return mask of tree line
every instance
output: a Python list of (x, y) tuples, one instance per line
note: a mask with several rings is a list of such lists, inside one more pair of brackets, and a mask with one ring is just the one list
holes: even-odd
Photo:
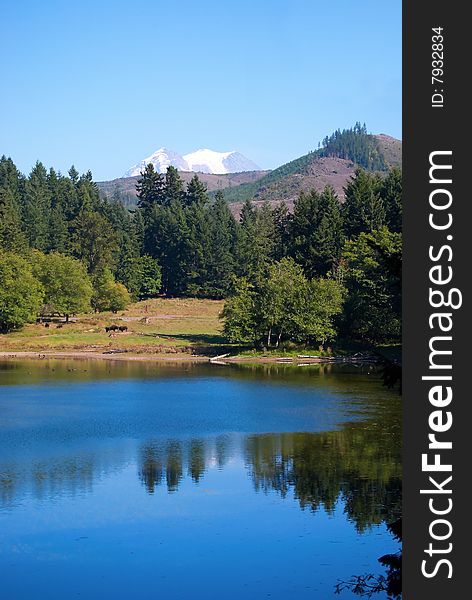
[[(359, 168), (346, 187), (343, 204), (330, 187), (299, 194), (291, 213), (283, 202), (274, 207), (267, 203), (257, 206), (247, 199), (236, 219), (221, 191), (212, 199), (196, 174), (186, 186), (175, 168), (169, 167), (165, 175), (156, 172), (151, 164), (146, 167), (137, 183), (138, 207), (131, 211), (117, 201), (102, 198), (90, 172), (80, 175), (73, 166), (66, 176), (37, 163), (27, 177), (20, 173), (10, 158), (0, 158), (0, 320), (3, 330), (20, 326), (44, 305), (61, 314), (72, 314), (91, 307), (97, 310), (119, 310), (132, 299), (140, 299), (159, 294), (227, 299), (224, 315), (226, 336), (233, 341), (277, 345), (287, 340), (320, 344), (334, 339), (339, 330), (343, 336), (371, 341), (397, 339), (400, 332), (401, 201), (401, 173), (397, 168), (382, 176)], [(8, 298), (21, 298), (26, 288), (33, 290), (30, 303), (16, 320), (8, 317)], [(60, 279), (71, 297), (79, 294), (76, 278), (86, 283), (77, 306), (68, 309), (57, 294)], [(20, 281), (27, 282), (20, 291)]]
[(374, 171), (382, 171), (386, 169), (386, 163), (383, 155), (374, 136), (368, 134), (365, 122), (362, 126), (358, 121), (353, 128), (341, 130), (337, 130), (332, 134), (323, 138), (322, 147), (318, 152), (320, 156), (336, 156), (345, 159), (351, 160), (356, 164), (366, 169)]

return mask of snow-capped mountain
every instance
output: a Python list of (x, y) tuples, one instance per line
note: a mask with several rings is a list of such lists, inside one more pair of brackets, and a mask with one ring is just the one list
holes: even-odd
[(199, 172), (213, 174), (221, 174), (260, 170), (260, 167), (240, 153), (235, 151), (229, 152), (218, 152), (207, 149), (200, 149), (194, 152), (182, 156), (171, 150), (165, 148), (161, 148), (150, 156), (144, 159), (125, 173), (125, 177), (137, 176), (142, 172), (147, 164), (152, 163), (158, 173), (165, 173), (170, 164), (181, 171)]
[(140, 162), (126, 172), (124, 176), (127, 177), (140, 175), (148, 163), (152, 163), (154, 166), (156, 171), (160, 173), (165, 173), (168, 167), (169, 166), (173, 166), (180, 170), (188, 170), (188, 165), (182, 156), (166, 148), (160, 148), (151, 155)]

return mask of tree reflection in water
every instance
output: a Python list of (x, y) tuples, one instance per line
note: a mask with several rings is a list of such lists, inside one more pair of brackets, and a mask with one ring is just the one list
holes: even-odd
[[(390, 419), (386, 410), (381, 421), (376, 415), (374, 419), (346, 423), (341, 430), (317, 433), (229, 434), (208, 438), (153, 440), (140, 445), (137, 458), (139, 477), (149, 495), (165, 484), (169, 493), (176, 492), (186, 475), (197, 485), (209, 467), (223, 469), (229, 460), (243, 462), (257, 492), (268, 493), (275, 492), (284, 498), (291, 495), (297, 500), (301, 509), (316, 512), (321, 508), (332, 514), (338, 502), (342, 501), (345, 513), (360, 533), (372, 525), (392, 522), (401, 515), (401, 438), (397, 419)], [(6, 508), (27, 493), (41, 501), (67, 494), (72, 496), (91, 492), (96, 480), (106, 474), (120, 470), (129, 461), (129, 449), (110, 447), (101, 451), (74, 453), (51, 460), (13, 461), (0, 465), (0, 504)]]
[[(399, 431), (364, 421), (346, 424), (342, 430), (318, 433), (287, 433), (250, 435), (243, 438), (241, 452), (256, 491), (267, 493), (274, 491), (285, 497), (291, 493), (303, 509), (309, 509), (315, 512), (322, 508), (332, 515), (339, 500), (343, 503), (345, 512), (360, 533), (372, 525), (391, 522), (401, 515), (401, 472)], [(210, 464), (223, 468), (228, 458), (240, 452), (234, 446), (230, 448), (230, 436), (221, 436), (213, 440), (194, 439), (186, 442), (176, 440), (160, 444), (156, 442), (144, 444), (140, 452), (140, 478), (149, 494), (165, 482), (169, 492), (177, 491), (185, 470), (196, 484), (201, 480)]]
[[(29, 515), (56, 526), (55, 505), (68, 514), (69, 506), (85, 508), (84, 522), (95, 519), (99, 528), (116, 527), (126, 532), (119, 501), (115, 514), (108, 517), (108, 507), (118, 490), (134, 500), (136, 511), (152, 538), (158, 530), (170, 544), (181, 524), (181, 506), (188, 507), (188, 515), (202, 511), (212, 519), (203, 522), (219, 542), (221, 526), (228, 527), (229, 543), (246, 544), (259, 531), (270, 556), (272, 549), (272, 515), (287, 515), (298, 528), (310, 523), (323, 534), (319, 544), (310, 545), (311, 538), (297, 534), (300, 554), (293, 557), (302, 579), (309, 584), (319, 573), (329, 597), (339, 576), (339, 588), (367, 595), (379, 589), (395, 598), (393, 584), (400, 579), (400, 557), (392, 554), (381, 558), (387, 574), (346, 578), (362, 569), (366, 561), (374, 564), (387, 542), (383, 525), (394, 522), (401, 514), (401, 401), (396, 393), (383, 388), (371, 367), (358, 367), (355, 372), (330, 366), (304, 370), (284, 366), (217, 369), (206, 365), (172, 368), (153, 365), (80, 363), (80, 370), (54, 362), (10, 365), (2, 375), (11, 397), (3, 402), (4, 416), (0, 430), (0, 507), (8, 519), (17, 519), (29, 536)], [(247, 507), (250, 515), (265, 516), (235, 538), (225, 515)], [(190, 519), (190, 529), (181, 531), (184, 541), (202, 526), (198, 519)], [(289, 520), (280, 526), (288, 544), (294, 530)], [(206, 487), (235, 491), (234, 503), (228, 493), (208, 495)], [(346, 545), (336, 553), (331, 536)], [(334, 514), (333, 527), (325, 527), (327, 514)], [(64, 382), (79, 384), (64, 393)], [(76, 527), (75, 513), (67, 527)], [(363, 544), (357, 560), (356, 542)], [(252, 486), (255, 494), (248, 498), (247, 488)], [(193, 486), (201, 486), (197, 493), (188, 493)], [(264, 494), (272, 497), (272, 502), (264, 502)], [(24, 389), (25, 380), (34, 387)], [(170, 515), (164, 524), (161, 515)], [(225, 503), (220, 515), (219, 502)]]

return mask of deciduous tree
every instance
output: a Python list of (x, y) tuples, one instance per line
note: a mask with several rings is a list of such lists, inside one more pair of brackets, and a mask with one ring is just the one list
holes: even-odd
[(0, 330), (5, 332), (23, 325), (34, 320), (44, 299), (44, 291), (40, 282), (34, 277), (29, 263), (23, 258), (13, 253), (0, 251)]

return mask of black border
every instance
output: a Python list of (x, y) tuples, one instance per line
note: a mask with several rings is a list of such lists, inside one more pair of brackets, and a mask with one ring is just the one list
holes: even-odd
[[(468, 371), (472, 371), (470, 343), (472, 330), (470, 326), (469, 303), (472, 272), (471, 264), (472, 220), (468, 219), (472, 197), (469, 180), (472, 173), (472, 158), (469, 139), (471, 103), (469, 99), (472, 24), (466, 16), (467, 3), (405, 0), (403, 4), (403, 131), (404, 225), (403, 306), (404, 446), (403, 593), (406, 600), (464, 599), (472, 596), (468, 574), (470, 525), (468, 488), (471, 481), (469, 460), (472, 455), (472, 430), (468, 414), (472, 400), (468, 384)], [(442, 567), (434, 578), (428, 579), (421, 574), (421, 567), (430, 539), (428, 529), (433, 518), (428, 508), (428, 498), (420, 493), (420, 489), (428, 487), (428, 475), (421, 470), (421, 455), (428, 450), (428, 416), (432, 409), (428, 401), (428, 391), (432, 383), (422, 381), (421, 376), (428, 374), (430, 328), (427, 320), (431, 310), (428, 302), (430, 261), (428, 255), (429, 245), (442, 245), (446, 233), (434, 231), (428, 224), (429, 208), (429, 154), (436, 150), (452, 150), (452, 170), (453, 218), (452, 233), (454, 286), (461, 289), (463, 296), (463, 307), (453, 311), (452, 348), (453, 425), (449, 434), (454, 446), (450, 452), (453, 468), (452, 492), (453, 508), (448, 517), (453, 527), (451, 560), (453, 567), (452, 579), (447, 579), (448, 569)], [(433, 108), (431, 104), (432, 88), (432, 27), (444, 27), (444, 108)]]

